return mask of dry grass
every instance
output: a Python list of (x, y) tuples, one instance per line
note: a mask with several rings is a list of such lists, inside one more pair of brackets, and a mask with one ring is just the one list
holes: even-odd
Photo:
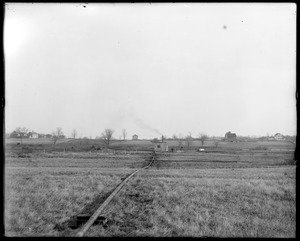
[[(103, 140), (95, 139), (60, 139), (54, 146), (52, 139), (45, 138), (33, 139), (23, 139), (23, 145), (16, 145), (20, 143), (20, 139), (14, 138), (5, 138), (6, 147), (6, 151), (15, 152), (23, 146), (31, 151), (41, 151), (46, 150), (46, 152), (61, 151), (85, 151), (89, 151), (93, 148), (102, 148), (105, 146)], [(295, 144), (288, 141), (263, 141), (241, 142), (228, 142), (220, 141), (218, 147), (216, 148), (213, 140), (206, 140), (203, 147), (212, 151), (217, 151), (226, 153), (230, 152), (243, 151), (249, 152), (250, 151), (291, 151), (295, 149)], [(116, 150), (138, 151), (145, 150), (147, 151), (153, 148), (153, 143), (149, 140), (127, 140), (123, 141), (119, 140), (112, 140), (110, 147)], [(203, 146), (200, 140), (193, 140), (189, 148), (194, 150)], [(178, 141), (174, 140), (167, 140), (167, 144), (169, 148), (174, 147), (178, 147)], [(187, 149), (184, 141), (184, 149)]]
[[(39, 138), (35, 139), (23, 138), (22, 141), (23, 144), (53, 144), (53, 142), (52, 138)], [(19, 138), (6, 138), (5, 141), (6, 144), (14, 144), (21, 143), (21, 139)], [(56, 144), (68, 142), (72, 140), (72, 139), (65, 138), (63, 139), (59, 139)]]
[(177, 153), (173, 153), (161, 154), (158, 161), (153, 165), (154, 168), (161, 169), (192, 169), (197, 168), (201, 169), (206, 168), (236, 168), (259, 167), (265, 167), (274, 166), (289, 165), (294, 163), (293, 157), (293, 153), (286, 154), (278, 153), (242, 153), (238, 154), (218, 153), (205, 153), (190, 151), (191, 152)]
[[(252, 237), (295, 237), (296, 221), (295, 166), (286, 165), (283, 160), (292, 158), (284, 153), (267, 157), (260, 155), (226, 155), (202, 153), (178, 153), (170, 155), (158, 155), (158, 161), (151, 168), (140, 172), (127, 184), (105, 210), (103, 214), (108, 220), (108, 228), (104, 229), (101, 225), (93, 225), (86, 236), (166, 236)], [(119, 153), (60, 153), (32, 155), (28, 158), (7, 158), (5, 164), (5, 236), (72, 236), (76, 231), (67, 227), (75, 215), (93, 213), (115, 187), (130, 173), (148, 163), (149, 154), (144, 153), (131, 155)], [(255, 168), (258, 164), (262, 167), (271, 163), (276, 166), (268, 168)], [(246, 164), (242, 166), (234, 166), (234, 160)], [(219, 160), (225, 169), (215, 165)], [(202, 166), (203, 162), (215, 166)], [(179, 165), (181, 169), (176, 169), (174, 162)], [(167, 168), (168, 163), (173, 163)]]
[(122, 181), (125, 176), (132, 172), (134, 168), (141, 166), (146, 160), (136, 155), (121, 161), (108, 158), (96, 159), (46, 158), (31, 159), (17, 158), (6, 160), (5, 171), (5, 233), (9, 236), (24, 236), (28, 235), (32, 236), (45, 234), (48, 235), (61, 235), (69, 233), (66, 227), (66, 222), (70, 221), (73, 216), (82, 212), (92, 212), (97, 208), (98, 204), (93, 204), (94, 200), (100, 199), (105, 196)]
[(144, 171), (138, 174), (113, 202), (105, 212), (106, 217), (110, 220), (109, 226), (106, 230), (100, 226), (94, 226), (88, 231), (87, 236), (168, 236), (183, 236), (198, 237), (202, 236), (215, 237), (295, 237), (296, 224), (295, 187), (295, 169), (288, 167), (284, 168), (256, 168), (232, 170), (228, 169), (200, 170), (164, 170), (158, 171), (152, 170)]

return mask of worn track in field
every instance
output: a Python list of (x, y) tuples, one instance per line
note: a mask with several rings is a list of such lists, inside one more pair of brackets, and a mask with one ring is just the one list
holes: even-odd
[(150, 167), (153, 163), (155, 159), (157, 153), (153, 152), (152, 157), (150, 163), (146, 166), (140, 169), (135, 170), (134, 172), (130, 174), (127, 178), (124, 179), (122, 183), (119, 184), (109, 196), (100, 206), (95, 212), (83, 226), (80, 230), (76, 235), (76, 236), (81, 237), (83, 237), (86, 232), (92, 225), (93, 224), (104, 209), (117, 194), (131, 177), (135, 175), (138, 172), (143, 169), (146, 169)]

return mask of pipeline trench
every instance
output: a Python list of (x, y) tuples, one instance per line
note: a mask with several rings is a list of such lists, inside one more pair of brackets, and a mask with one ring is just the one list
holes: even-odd
[[(71, 234), (66, 229), (70, 229), (74, 232), (76, 232), (75, 236), (79, 237), (83, 237), (88, 230), (89, 230), (92, 225), (101, 225), (106, 229), (108, 220), (103, 216), (101, 215), (106, 207), (108, 206), (113, 199), (117, 197), (117, 196), (120, 191), (133, 176), (137, 173), (142, 170), (147, 169), (152, 165), (156, 158), (156, 154), (154, 150), (149, 159), (149, 164), (141, 168), (135, 170), (130, 174), (120, 179), (123, 181), (114, 189), (109, 192), (100, 195), (95, 198), (94, 201), (85, 206), (83, 210), (79, 214), (72, 216), (69, 220), (55, 226), (54, 229), (58, 231), (61, 231), (67, 235)], [(140, 195), (136, 193), (133, 196), (131, 192), (128, 197)], [(91, 210), (94, 210), (92, 213), (91, 214)], [(97, 208), (95, 211), (95, 206)]]

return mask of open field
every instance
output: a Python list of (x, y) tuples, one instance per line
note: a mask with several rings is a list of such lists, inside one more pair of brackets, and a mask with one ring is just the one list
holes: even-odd
[(155, 170), (143, 171), (136, 176), (125, 189), (121, 191), (119, 198), (114, 200), (104, 214), (111, 222), (107, 230), (95, 225), (88, 231), (87, 236), (152, 236), (159, 237), (182, 236), (234, 237), (295, 237), (296, 226), (295, 181), (295, 169), (290, 167), (282, 167), (280, 168), (258, 168), (198, 170), (187, 169), (183, 170)]
[(51, 158), (7, 158), (5, 165), (5, 226), (7, 235), (38, 235), (42, 234), (53, 235), (59, 233), (61, 223), (70, 220), (75, 215), (90, 209), (93, 202), (97, 203), (107, 196), (107, 194), (121, 182), (123, 178), (137, 168), (141, 167), (148, 163), (147, 158), (143, 154), (124, 156), (121, 161), (117, 156), (107, 155), (100, 155), (96, 158), (87, 159), (66, 157), (64, 158), (56, 158), (52, 156)]
[[(275, 143), (264, 146), (260, 143), (243, 146), (245, 150), (236, 142), (226, 150), (225, 143), (221, 152), (197, 152), (193, 150), (177, 153), (157, 153), (157, 159), (150, 169), (140, 171), (129, 181), (104, 211), (103, 215), (108, 219), (108, 228), (93, 224), (85, 236), (161, 236), (165, 237), (188, 236), (198, 237), (202, 236), (217, 237), (295, 237), (296, 227), (296, 175), (293, 153), (290, 149), (295, 148), (289, 143)], [(46, 152), (38, 148), (39, 143), (27, 143), (31, 149), (24, 158), (18, 157), (19, 145), (10, 143), (6, 151), (4, 188), (5, 192), (5, 236), (72, 236), (79, 230), (69, 228), (78, 214), (92, 214), (122, 180), (135, 170), (147, 165), (151, 158), (151, 152), (134, 150), (138, 145), (127, 151), (124, 145), (112, 150), (86, 151), (51, 151), (52, 144)], [(59, 143), (55, 150), (64, 150), (66, 143)], [(142, 149), (152, 145), (141, 140)], [(91, 144), (86, 142), (86, 147), (81, 143), (83, 149)], [(251, 150), (249, 149), (263, 146), (263, 151), (259, 148)], [(269, 148), (267, 152), (264, 147)]]
[(154, 163), (153, 168), (164, 169), (178, 169), (194, 168), (198, 169), (209, 168), (236, 168), (259, 167), (264, 167), (294, 164), (294, 157), (293, 153), (242, 153), (236, 154), (214, 153), (197, 153), (190, 151), (192, 152), (175, 153), (161, 154), (158, 162)]
[[(266, 141), (244, 142), (230, 142), (220, 141), (216, 148), (212, 140), (206, 140), (203, 147), (200, 140), (193, 140), (190, 146), (190, 150), (194, 150), (201, 147), (206, 149), (207, 151), (222, 152), (227, 153), (231, 151), (287, 151), (292, 152), (296, 145), (287, 141)], [(23, 147), (35, 151), (44, 151), (48, 152), (59, 151), (70, 151), (74, 152), (79, 151), (89, 151), (93, 149), (93, 147), (98, 148), (103, 148), (104, 144), (102, 140), (98, 139), (59, 139), (56, 145), (53, 145), (53, 140), (46, 138), (42, 138), (40, 139), (23, 139)], [(110, 148), (114, 150), (140, 151), (143, 150), (148, 151), (153, 148), (153, 143), (149, 140), (127, 140), (123, 141), (119, 140), (112, 140)], [(9, 151), (17, 150), (22, 147), (16, 144), (20, 143), (20, 139), (13, 138), (5, 139), (6, 149)], [(168, 147), (178, 147), (178, 141), (174, 140), (167, 140)], [(183, 143), (183, 149), (187, 149), (184, 141)]]
[[(83, 152), (96, 151), (101, 152), (106, 152), (105, 147), (103, 140), (97, 139), (59, 139), (55, 145), (54, 145), (52, 140), (47, 138), (41, 139), (23, 139), (23, 143), (24, 144), (20, 145), (20, 139), (9, 138), (5, 140), (6, 148), (6, 155), (13, 153), (17, 154), (24, 153), (26, 154), (31, 153), (48, 152), (46, 153), (59, 152)], [(152, 144), (149, 140), (145, 141), (142, 140), (138, 141), (133, 141), (129, 140), (125, 141), (113, 140), (110, 146), (111, 151), (117, 150), (130, 151), (152, 151)]]

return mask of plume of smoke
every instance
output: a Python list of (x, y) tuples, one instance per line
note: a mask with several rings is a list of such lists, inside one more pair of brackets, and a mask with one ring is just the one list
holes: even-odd
[(131, 116), (134, 120), (136, 124), (140, 127), (144, 129), (146, 129), (156, 133), (156, 134), (163, 135), (161, 132), (154, 128), (153, 128), (145, 123), (144, 121), (136, 116), (135, 116), (133, 112), (130, 113)]

